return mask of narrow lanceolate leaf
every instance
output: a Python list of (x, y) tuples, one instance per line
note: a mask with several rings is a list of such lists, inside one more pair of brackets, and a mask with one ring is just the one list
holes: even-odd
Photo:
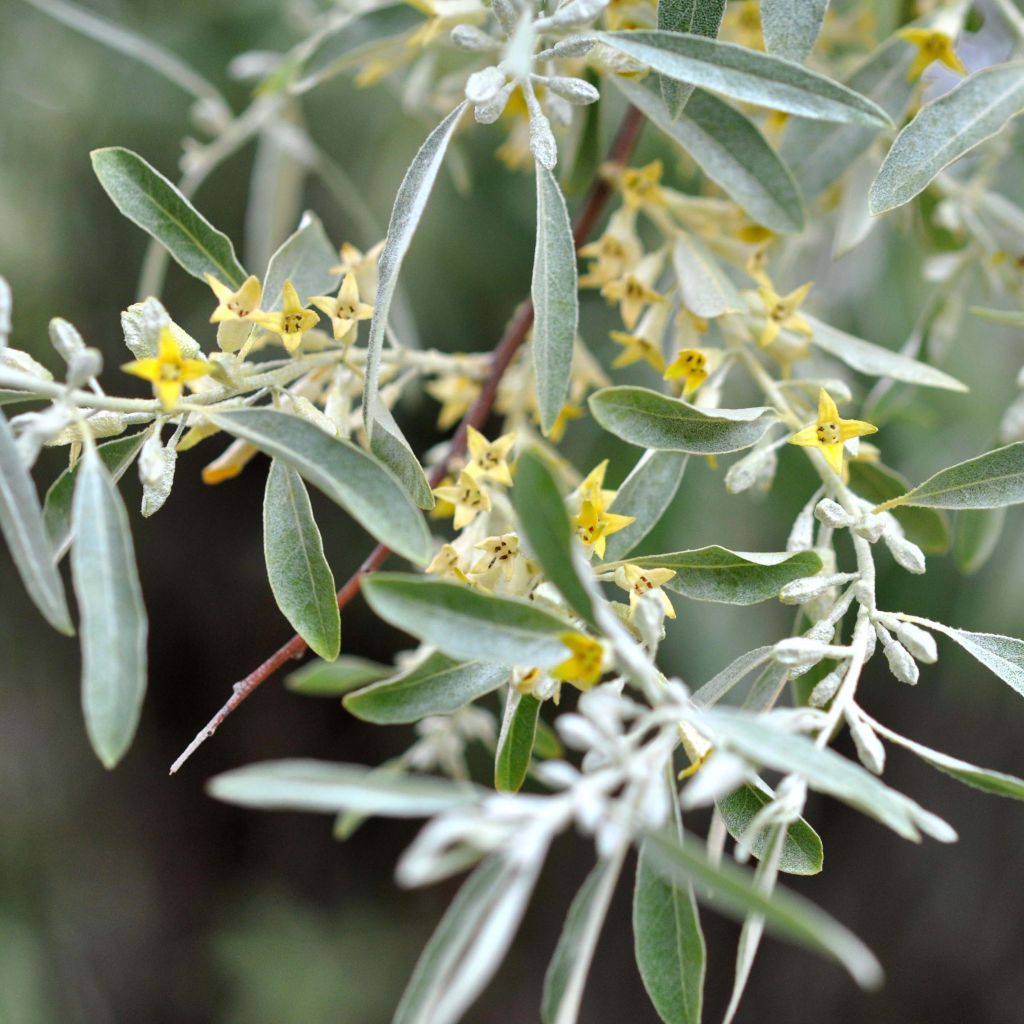
[(377, 407), (376, 426), (370, 444), (373, 454), (393, 472), (418, 507), (431, 510), (435, 504), (434, 496), (421, 464), (395, 421), (391, 411), (381, 402)]
[(232, 770), (215, 777), (206, 785), (210, 795), (224, 802), (270, 810), (293, 810), (328, 813), (355, 812), (387, 817), (410, 818), (428, 817), (478, 799), (481, 791), (467, 783), (457, 783), (436, 777), (386, 774), (361, 765), (295, 759), (263, 762)]
[(761, 0), (760, 11), (761, 25), (767, 52), (776, 56), (800, 63), (804, 61), (812, 49), (819, 34), (830, 0)]
[(271, 409), (251, 408), (213, 414), (209, 417), (219, 427), (288, 465), (342, 507), (373, 536), (400, 555), (419, 565), (429, 561), (430, 538), (422, 516), (392, 473), (369, 454), (346, 441), (332, 437), (309, 422)]
[[(908, 539), (920, 546), (925, 553), (942, 554), (949, 550), (952, 539), (952, 535), (948, 516), (942, 510), (901, 506), (892, 510)], [(881, 463), (850, 461), (848, 465), (851, 489), (860, 497), (877, 504), (902, 495), (910, 488), (909, 482), (897, 472)]]
[(494, 783), (496, 791), (515, 792), (520, 789), (527, 775), (533, 752), (541, 703), (536, 697), (528, 694), (520, 694), (510, 687), (509, 700), (512, 706), (506, 711), (507, 721), (499, 741), (495, 760)]
[(606, 916), (610, 897), (621, 869), (621, 857), (599, 861), (589, 874), (574, 898), (569, 910), (552, 959), (545, 975), (541, 1011), (542, 1024), (577, 1024), (584, 987), (602, 925)]
[(622, 559), (639, 544), (657, 524), (674, 499), (682, 480), (689, 457), (679, 452), (648, 450), (638, 461), (617, 492), (609, 508), (612, 513), (633, 517), (634, 521), (607, 539), (605, 556), (609, 561)]
[(396, 724), (417, 722), (430, 715), (451, 714), (482, 696), (493, 691), (509, 678), (509, 667), (479, 661), (461, 663), (435, 652), (405, 671), (380, 679), (369, 686), (346, 696), (343, 703), (350, 712), (360, 719), (378, 724)]
[[(782, 155), (792, 170), (806, 198), (813, 199), (841, 177), (869, 147), (878, 134), (878, 128), (853, 125), (841, 125), (794, 119), (786, 128), (781, 149)], [(915, 50), (902, 39), (892, 36), (861, 62), (844, 81), (849, 88), (873, 100), (897, 123), (901, 121), (915, 90), (916, 83), (907, 79), (907, 71)]]
[(315, 660), (285, 677), (285, 685), (291, 691), (310, 696), (339, 697), (353, 690), (391, 675), (394, 670), (389, 666), (356, 656), (342, 655), (333, 661)]
[(534, 309), (533, 358), (538, 402), (542, 427), (545, 433), (551, 430), (568, 398), (574, 341), (578, 322), (578, 297), (575, 247), (567, 208), (556, 179), (550, 170), (536, 163), (537, 209), (536, 243), (531, 290)]
[[(691, 33), (709, 38), (716, 38), (724, 15), (726, 0), (657, 0), (657, 29), (675, 32)], [(666, 106), (674, 119), (680, 115), (693, 91), (693, 87), (668, 79), (660, 79), (661, 92)]]
[(726, 410), (704, 410), (646, 388), (627, 386), (603, 388), (589, 397), (591, 413), (602, 427), (623, 440), (642, 447), (704, 455), (729, 453), (749, 447), (758, 441), (777, 419), (775, 412), (767, 407)]
[[(756, 814), (772, 800), (772, 794), (763, 784), (746, 784), (716, 803), (729, 834), (738, 842), (745, 842), (755, 857), (762, 860), (766, 852), (770, 834), (768, 830), (763, 830), (754, 835), (747, 834), (751, 822)], [(820, 837), (804, 819), (800, 818), (787, 829), (779, 865), (779, 871), (797, 875), (812, 875), (821, 872), (823, 863), (823, 849)]]
[(905, 616), (908, 620), (947, 635), (1017, 692), (1024, 697), (1024, 640), (997, 634), (982, 633), (958, 629), (934, 621), (913, 616)]
[(61, 579), (57, 570), (54, 546), (44, 524), (43, 515), (33, 481), (19, 454), (12, 431), (6, 418), (0, 412), (0, 528), (28, 594), (49, 623), (57, 630), (70, 635), (74, 632)]
[(736, 45), (685, 33), (640, 30), (594, 33), (597, 39), (639, 61), (664, 76), (716, 92), (735, 99), (817, 120), (886, 126), (891, 123), (884, 111), (872, 101), (835, 81), (788, 61)]
[(633, 925), (636, 960), (646, 991), (664, 1024), (700, 1024), (703, 996), (706, 950), (692, 885), (688, 880), (673, 881), (653, 866), (649, 843), (645, 841), (641, 847), (637, 868), (633, 907)]
[(688, 310), (698, 316), (706, 318), (715, 318), (725, 313), (741, 311), (742, 306), (741, 299), (727, 274), (707, 247), (695, 236), (680, 232), (671, 253), (683, 303)]
[(946, 509), (991, 509), (1024, 502), (1024, 442), (1016, 442), (940, 471), (915, 488), (878, 506), (878, 510), (907, 505)]
[(300, 93), (305, 92), (348, 67), (365, 55), (368, 49), (380, 42), (404, 34), (424, 22), (423, 12), (405, 3), (395, 3), (354, 14), (346, 12), (335, 17), (322, 32), (317, 35), (312, 45), (303, 56), (300, 79), (289, 88), (291, 92)]
[(312, 295), (333, 294), (338, 287), (339, 275), (329, 271), (337, 262), (337, 251), (328, 238), (321, 222), (314, 214), (306, 211), (297, 230), (287, 238), (271, 256), (264, 279), (261, 307), (267, 310), (280, 310), (282, 303), (283, 287), (286, 280), (291, 280), (301, 300), (305, 304)]
[(369, 333), (363, 402), (363, 414), (368, 438), (372, 441), (377, 418), (380, 360), (391, 305), (394, 298), (401, 266), (426, 205), (449, 143), (466, 108), (464, 101), (450, 113), (430, 134), (414, 158), (399, 188), (389, 223), (386, 242), (378, 261), (379, 278), (373, 317)]
[(1006, 516), (1005, 506), (994, 509), (964, 509), (957, 513), (955, 527), (953, 549), (954, 558), (958, 568), (964, 573), (969, 575), (977, 572), (988, 562), (995, 550), (1002, 534)]
[(547, 667), (566, 659), (570, 653), (558, 638), (569, 628), (566, 622), (524, 601), (484, 594), (459, 584), (431, 578), (391, 573), (377, 573), (363, 580), (362, 593), (374, 611), (391, 624), (433, 645), (454, 659), (487, 661), (511, 666), (523, 664)]
[(944, 842), (956, 841), (956, 834), (950, 826), (922, 808), (912, 800), (887, 786), (874, 775), (832, 750), (819, 748), (809, 739), (774, 726), (762, 716), (740, 711), (715, 708), (703, 713), (718, 735), (718, 741), (754, 763), (785, 773), (797, 773), (805, 779), (810, 788), (830, 795), (851, 805), (906, 838), (916, 841), (920, 838), (919, 829)]
[(693, 93), (679, 118), (673, 119), (656, 89), (656, 82), (645, 79), (639, 82), (615, 76), (612, 80), (631, 103), (693, 158), (705, 175), (737, 202), (754, 221), (780, 233), (797, 232), (804, 226), (804, 212), (800, 193), (789, 170), (752, 122), (733, 107), (701, 89)]
[(629, 561), (642, 568), (668, 568), (677, 574), (664, 586), (692, 599), (742, 605), (749, 605), (775, 597), (787, 582), (816, 574), (823, 566), (818, 555), (811, 551), (766, 553), (736, 552), (714, 545), (699, 549), (634, 558)]
[(512, 498), (522, 535), (547, 577), (559, 590), (575, 611), (591, 625), (595, 625), (593, 602), (590, 592), (580, 580), (573, 557), (573, 547), (577, 542), (574, 537), (562, 494), (543, 457), (534, 450), (527, 450), (518, 458)]
[(812, 340), (815, 345), (860, 373), (876, 377), (885, 377), (913, 384), (961, 392), (969, 390), (962, 382), (938, 369), (899, 353), (848, 334), (807, 314), (805, 318), (813, 331)]
[(804, 898), (781, 889), (768, 897), (755, 885), (751, 873), (726, 861), (715, 866), (708, 860), (696, 838), (682, 844), (666, 833), (648, 836), (646, 843), (651, 867), (678, 885), (694, 883), (699, 896), (735, 916), (742, 917), (750, 913), (763, 914), (767, 926), (781, 935), (837, 960), (863, 988), (877, 988), (882, 980), (881, 966), (866, 946), (843, 926)]
[(1004, 773), (979, 767), (928, 747), (894, 732), (872, 719), (870, 724), (882, 736), (914, 753), (928, 764), (965, 784), (989, 793), (1018, 800), (1024, 800), (1024, 780)]
[(905, 204), (925, 189), (943, 168), (1004, 128), (1008, 121), (1024, 111), (1024, 60), (988, 67), (970, 75), (951, 90), (922, 108), (915, 118), (899, 133), (870, 190), (870, 205), (872, 213), (877, 215)]
[(94, 449), (86, 449), (76, 483), (72, 511), (74, 539), (71, 562), (75, 591), (79, 606), (82, 659), (82, 700), (88, 734), (95, 753), (107, 769), (115, 766), (127, 750), (137, 726), (147, 682), (146, 645), (148, 628), (127, 515), (114, 483)]
[[(47, 491), (43, 505), (43, 521), (59, 559), (71, 543), (71, 508), (75, 484), (81, 465), (80, 461), (73, 467), (66, 468), (57, 478)], [(138, 455), (147, 435), (146, 430), (134, 434), (118, 438), (97, 446), (98, 455), (116, 483)]]
[(322, 542), (302, 478), (285, 463), (273, 460), (268, 474), (263, 509), (264, 552), (269, 581), (278, 607), (295, 630), (316, 654), (330, 662), (339, 655), (341, 637), (340, 614), (335, 593), (334, 578), (324, 554)]
[(543, 854), (529, 859), (518, 857), (511, 860), (495, 853), (479, 865), (464, 883), (423, 951), (391, 1024), (455, 1024), (477, 997), (503, 959), (521, 919), (543, 861)]
[(119, 146), (91, 151), (93, 170), (101, 184), (121, 213), (163, 245), (169, 253), (187, 272), (200, 279), (208, 272), (229, 286), (238, 288), (245, 279), (245, 272), (238, 262), (230, 239), (211, 225), (173, 184), (137, 154)]

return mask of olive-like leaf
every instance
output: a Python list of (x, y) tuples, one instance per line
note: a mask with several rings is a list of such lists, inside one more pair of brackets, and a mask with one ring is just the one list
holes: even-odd
[(499, 740), (495, 760), (494, 783), (496, 791), (515, 792), (520, 789), (527, 775), (533, 752), (541, 701), (529, 694), (522, 694), (510, 687), (509, 700), (512, 704), (506, 713), (506, 725)]
[(800, 63), (804, 61), (812, 49), (819, 34), (828, 8), (829, 0), (761, 0), (760, 9), (761, 25), (767, 52), (776, 56)]
[(643, 454), (618, 490), (609, 508), (609, 512), (632, 517), (634, 521), (607, 539), (605, 556), (609, 561), (622, 559), (641, 542), (656, 525), (673, 501), (681, 483), (689, 457), (679, 452), (652, 450)]
[(266, 310), (280, 310), (282, 303), (284, 283), (290, 280), (304, 304), (311, 296), (332, 293), (338, 288), (339, 274), (331, 272), (331, 267), (337, 263), (337, 251), (328, 238), (319, 217), (307, 211), (295, 232), (285, 240), (270, 258), (263, 286), (261, 307)]

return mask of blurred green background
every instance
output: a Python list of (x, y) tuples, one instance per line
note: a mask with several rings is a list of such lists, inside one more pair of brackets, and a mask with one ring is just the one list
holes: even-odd
[[(199, 469), (218, 447), (182, 458), (171, 502), (154, 520), (132, 522), (151, 625), (151, 684), (136, 745), (114, 774), (103, 772), (87, 746), (79, 710), (77, 645), (48, 631), (23, 594), (6, 552), (0, 551), (0, 1015), (1, 1024), (328, 1024), (378, 1024), (388, 1019), (419, 950), (454, 892), (454, 883), (403, 893), (392, 884), (392, 866), (416, 826), (372, 821), (344, 845), (332, 841), (329, 818), (249, 812), (210, 801), (202, 782), (219, 771), (263, 758), (301, 756), (379, 763), (411, 742), (411, 731), (378, 729), (351, 719), (336, 702), (300, 698), (269, 681), (173, 780), (166, 768), (241, 677), (289, 635), (264, 578), (260, 530), (263, 463), (217, 489), (199, 483)], [(813, 797), (807, 814), (826, 842), (825, 873), (794, 883), (867, 940), (888, 967), (888, 985), (876, 995), (860, 994), (838, 969), (802, 951), (767, 940), (739, 1020), (749, 1022), (910, 1022), (996, 1024), (1020, 1020), (1024, 894), (1015, 870), (1024, 844), (1024, 809), (963, 788), (896, 751), (886, 778), (947, 818), (962, 835), (959, 845), (912, 847), (842, 806)], [(14, 343), (56, 369), (45, 335), (50, 316), (68, 317), (107, 357), (109, 387), (130, 394), (139, 386), (113, 370), (124, 359), (118, 311), (134, 300), (145, 238), (118, 215), (91, 175), (87, 152), (97, 146), (126, 145), (175, 178), (191, 102), (145, 67), (81, 38), (17, 0), (0, 0), (0, 266), (15, 294)], [(488, 350), (530, 283), (533, 182), (505, 170), (492, 156), (500, 128), (467, 132), (463, 151), (476, 183), (468, 196), (442, 178), (406, 266), (405, 281), (424, 343), (446, 349)], [(900, 732), (986, 766), (1023, 774), (1021, 698), (946, 644), (915, 690), (896, 684), (874, 661), (862, 693), (867, 710)], [(887, 459), (917, 481), (941, 466), (989, 447), (1024, 354), (1020, 333), (965, 319), (948, 368), (972, 386), (971, 395), (918, 394), (905, 420), (889, 424), (878, 439)], [(921, 280), (921, 223), (908, 218), (883, 225), (862, 249), (833, 266), (827, 255), (828, 231), (803, 253), (787, 287), (815, 278), (813, 311), (882, 344), (901, 345), (927, 295)], [(222, 73), (227, 61), (243, 49), (283, 49), (296, 39), (291, 7), (263, 0), (94, 0), (91, 7), (159, 40), (217, 83), (240, 109), (248, 90)], [(363, 93), (338, 78), (308, 99), (305, 110), (312, 134), (361, 187), (370, 214), (384, 224), (399, 179), (427, 126), (405, 117), (387, 86)], [(777, 492), (765, 500), (725, 496), (719, 473), (695, 463), (649, 551), (719, 542), (738, 549), (778, 550), (813, 483), (801, 457), (785, 450)], [(925, 578), (909, 577), (881, 558), (884, 603), (973, 629), (1024, 634), (1024, 547), (1015, 510), (993, 558), (979, 576), (963, 579), (947, 559), (933, 558)], [(467, 1021), (501, 1024), (536, 1021), (543, 975), (569, 902), (594, 857), (588, 840), (568, 835), (557, 843), (511, 957)], [(774, 605), (731, 609), (679, 602), (664, 654), (671, 669), (696, 685), (742, 651), (789, 631), (790, 611)], [(628, 886), (620, 888), (580, 1018), (587, 1024), (656, 1021), (633, 965)], [(250, 144), (200, 188), (196, 203), (245, 250), (245, 202), (254, 151)], [(737, 927), (705, 913), (710, 952), (706, 1019), (720, 1015), (728, 995)], [(370, 543), (338, 510), (314, 498), (335, 576), (344, 579)], [(570, 427), (565, 450), (582, 471), (610, 454), (612, 482), (622, 479), (637, 454), (580, 422)], [(206, 289), (172, 266), (163, 298), (177, 320), (212, 346)], [(344, 650), (386, 661), (403, 643), (355, 602), (344, 618)], [(369, 242), (312, 179), (303, 196), (336, 241)], [(604, 358), (612, 319), (591, 295), (584, 304), (583, 335)], [(428, 400), (402, 410), (410, 436), (433, 444), (435, 405)], [(637, 160), (663, 155), (677, 182), (690, 172), (648, 129)], [(62, 467), (59, 453), (42, 458), (36, 478), (44, 488)], [(1019, 149), (1004, 169), (1006, 182), (1023, 181)], [(138, 508), (139, 488), (131, 473), (123, 485), (130, 507)]]

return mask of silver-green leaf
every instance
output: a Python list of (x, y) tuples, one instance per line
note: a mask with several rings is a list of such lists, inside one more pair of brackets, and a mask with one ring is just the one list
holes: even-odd
[(806, 59), (819, 35), (828, 7), (829, 0), (761, 0), (760, 9), (761, 25), (767, 52), (776, 56), (800, 63)]
[(480, 660), (511, 666), (524, 665), (550, 666), (568, 658), (569, 651), (558, 638), (570, 628), (566, 622), (524, 601), (485, 594), (456, 583), (425, 577), (391, 573), (376, 573), (363, 581), (362, 592), (371, 607), (381, 618), (424, 641), (432, 644), (452, 658), (469, 661)]
[(286, 464), (275, 459), (271, 463), (266, 485), (263, 510), (264, 551), (269, 581), (278, 607), (290, 624), (316, 654), (330, 662), (339, 655), (341, 637), (340, 615), (336, 598), (334, 578), (324, 554), (322, 540), (302, 478)]
[(298, 293), (301, 302), (306, 303), (311, 296), (332, 293), (338, 288), (339, 275), (330, 270), (338, 261), (337, 251), (328, 238), (319, 218), (307, 211), (295, 232), (289, 236), (271, 256), (264, 281), (261, 305), (264, 310), (280, 310), (282, 303), (284, 281), (290, 280)]
[(1005, 682), (1018, 693), (1024, 696), (1024, 640), (998, 634), (976, 632), (954, 628), (938, 622), (914, 616), (906, 615), (907, 620), (937, 631), (948, 636)]
[(962, 573), (969, 575), (976, 573), (988, 562), (995, 550), (1002, 535), (1006, 516), (1006, 507), (1001, 507), (994, 509), (964, 509), (956, 514), (953, 545), (954, 560)]
[(942, 169), (984, 141), (999, 133), (1010, 120), (1024, 111), (1024, 60), (986, 67), (968, 76), (953, 89), (923, 107), (916, 116), (898, 135), (871, 187), (869, 196), (871, 212), (878, 215), (905, 204), (925, 189)]
[(777, 419), (775, 411), (766, 407), (704, 410), (648, 389), (630, 386), (616, 386), (602, 389), (589, 396), (589, 405), (593, 416), (602, 427), (623, 440), (641, 447), (703, 455), (728, 453), (749, 447), (758, 441)]
[(285, 677), (285, 685), (291, 691), (310, 696), (339, 697), (351, 691), (391, 675), (394, 670), (389, 666), (351, 655), (342, 655), (330, 662), (318, 658)]
[(534, 309), (533, 360), (541, 425), (546, 434), (550, 432), (568, 398), (574, 342), (578, 320), (578, 304), (576, 258), (571, 225), (564, 198), (552, 172), (538, 162), (536, 166), (537, 210), (536, 243), (531, 290)]
[(73, 543), (71, 557), (72, 574), (81, 617), (80, 627), (82, 658), (82, 702), (88, 736), (98, 758), (108, 768), (113, 768), (127, 751), (137, 727), (147, 683), (146, 649), (148, 626), (137, 570), (127, 514), (113, 481), (94, 448), (86, 448), (76, 482), (72, 510)]
[(872, 101), (835, 81), (788, 61), (733, 44), (684, 33), (650, 30), (594, 33), (597, 39), (639, 61), (664, 76), (719, 93), (731, 98), (817, 120), (885, 126), (891, 123), (884, 111)]
[(55, 546), (44, 525), (43, 514), (31, 476), (21, 460), (12, 431), (6, 418), (0, 412), (0, 528), (28, 594), (49, 623), (60, 632), (70, 635), (74, 633), (62, 582), (56, 567)]
[(633, 517), (634, 521), (607, 539), (605, 556), (609, 561), (622, 559), (641, 542), (656, 525), (673, 501), (681, 483), (689, 457), (679, 452), (652, 450), (643, 454), (618, 490), (609, 508), (609, 512)]
[(876, 511), (907, 505), (943, 509), (992, 509), (1024, 502), (1024, 442), (1016, 442), (939, 471), (913, 489), (878, 506)]
[(665, 568), (675, 571), (676, 575), (664, 585), (668, 588), (694, 600), (744, 605), (754, 604), (777, 596), (782, 587), (791, 581), (818, 573), (822, 566), (819, 556), (812, 551), (758, 553), (733, 551), (716, 545), (699, 549), (637, 557), (628, 561), (642, 568)]
[(400, 724), (417, 722), (430, 715), (451, 714), (482, 696), (493, 691), (509, 678), (509, 667), (479, 661), (461, 663), (435, 651), (404, 671), (375, 681), (370, 685), (346, 696), (343, 701), (345, 708), (360, 719), (378, 724)]
[(414, 158), (398, 190), (389, 223), (386, 240), (378, 261), (378, 284), (368, 340), (363, 401), (363, 414), (367, 435), (372, 444), (374, 429), (378, 416), (380, 359), (391, 305), (394, 298), (401, 266), (423, 213), (452, 137), (466, 108), (465, 101), (456, 107), (429, 135)]
[[(726, 0), (657, 0), (657, 29), (675, 32), (692, 33), (710, 38), (717, 37), (725, 11)], [(662, 97), (673, 118), (678, 118), (693, 92), (693, 86), (662, 77), (660, 84)]]
[(753, 123), (736, 109), (709, 93), (699, 90), (693, 93), (678, 119), (673, 119), (656, 89), (656, 82), (645, 80), (638, 82), (613, 75), (613, 82), (633, 105), (691, 156), (708, 178), (723, 189), (754, 221), (780, 233), (796, 232), (804, 227), (804, 212), (800, 193), (789, 170)]
[(311, 423), (285, 413), (263, 408), (250, 408), (212, 414), (208, 417), (219, 427), (288, 465), (342, 507), (379, 541), (414, 563), (424, 564), (429, 560), (430, 538), (423, 518), (393, 474), (370, 455), (345, 440), (332, 437)]
[(122, 214), (164, 246), (172, 257), (189, 273), (201, 280), (206, 272), (237, 289), (245, 279), (245, 272), (238, 262), (230, 239), (210, 224), (194, 207), (178, 188), (136, 153), (120, 147), (92, 150), (91, 157), (94, 171), (101, 185)]

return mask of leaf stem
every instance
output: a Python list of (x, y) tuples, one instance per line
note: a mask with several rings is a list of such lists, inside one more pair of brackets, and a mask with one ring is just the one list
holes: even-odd
[[(465, 450), (469, 426), (480, 430), (490, 414), (502, 379), (513, 358), (526, 339), (533, 322), (533, 303), (527, 298), (520, 304), (493, 352), (489, 374), (476, 400), (459, 425), (444, 456), (428, 475), (431, 486), (437, 486), (445, 474), (450, 461)], [(213, 735), (230, 714), (268, 678), (288, 661), (301, 657), (308, 647), (301, 637), (295, 635), (250, 673), (234, 685), (231, 696), (170, 767), (170, 774), (175, 774), (199, 747)], [(577, 248), (590, 237), (612, 194), (612, 186), (603, 178), (598, 178), (593, 184), (586, 200), (574, 223), (573, 238)], [(624, 164), (632, 151), (644, 123), (644, 117), (635, 107), (628, 107), (607, 155), (608, 162)], [(337, 593), (338, 608), (343, 608), (358, 594), (363, 577), (379, 569), (391, 552), (385, 545), (378, 545)]]

